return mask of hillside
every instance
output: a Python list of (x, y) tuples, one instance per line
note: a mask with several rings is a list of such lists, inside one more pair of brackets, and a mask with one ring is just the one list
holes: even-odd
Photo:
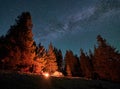
[(0, 73), (0, 89), (120, 89), (119, 83), (115, 83), (107, 81), (93, 80), (88, 80), (77, 78), (65, 78), (67, 77), (60, 78), (54, 77), (46, 78), (42, 76), (33, 74), (26, 74), (10, 73)]

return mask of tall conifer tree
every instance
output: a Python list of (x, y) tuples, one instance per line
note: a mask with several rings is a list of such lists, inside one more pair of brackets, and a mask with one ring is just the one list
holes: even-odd
[(6, 49), (8, 53), (4, 59), (5, 61), (7, 58), (9, 66), (13, 67), (13, 69), (18, 69), (19, 66), (19, 69), (25, 71), (29, 71), (29, 69), (33, 63), (33, 60), (35, 56), (35, 45), (33, 45), (34, 43), (32, 31), (32, 25), (33, 27), (32, 20), (31, 16), (29, 12), (23, 12), (16, 20), (16, 24), (12, 26), (11, 27), (8, 31), (7, 34), (4, 39), (5, 39), (5, 49)]
[(115, 48), (114, 48), (108, 44), (107, 44), (105, 39), (103, 39), (99, 34), (97, 37), (98, 45), (99, 46), (95, 49), (94, 56), (93, 60), (94, 72), (98, 74), (101, 79), (105, 79), (110, 80), (119, 81), (120, 79), (120, 69), (119, 71), (120, 65), (120, 55), (116, 50), (115, 52)]
[(54, 52), (56, 57), (57, 62), (56, 60), (58, 67), (58, 71), (62, 72), (63, 70), (63, 64), (62, 66), (63, 60), (62, 52), (59, 48), (59, 50), (56, 48), (54, 48)]
[(55, 61), (57, 61), (56, 58), (54, 51), (54, 49), (52, 45), (52, 43), (50, 43), (49, 48), (47, 53), (46, 64), (45, 71), (50, 72), (48, 73), (53, 73), (58, 70), (57, 62)]
[(91, 65), (89, 57), (86, 55), (85, 54), (81, 48), (80, 61), (80, 63), (82, 71), (83, 76), (87, 78), (91, 78), (92, 74), (92, 65)]

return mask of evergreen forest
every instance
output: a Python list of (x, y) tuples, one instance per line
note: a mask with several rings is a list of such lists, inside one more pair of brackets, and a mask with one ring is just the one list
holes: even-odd
[(88, 53), (84, 52), (84, 49), (78, 47), (79, 50), (80, 48), (80, 56), (74, 54), (72, 50), (66, 50), (65, 56), (63, 56), (61, 49), (55, 48), (51, 42), (49, 45), (47, 50), (41, 43), (37, 44), (36, 43), (33, 38), (32, 28), (33, 26), (31, 14), (28, 12), (23, 12), (22, 14), (15, 19), (15, 24), (11, 26), (6, 35), (4, 35), (0, 36), (0, 71), (11, 71), (25, 73), (36, 73), (40, 74), (42, 72), (48, 72), (51, 74), (57, 71), (61, 72), (64, 76), (75, 77), (82, 77), (88, 79), (93, 79), (108, 80), (113, 81), (120, 82), (120, 54), (118, 50), (114, 47), (109, 44), (106, 39), (105, 39), (100, 35), (96, 36), (97, 43), (98, 44), (94, 46), (94, 48), (92, 52), (90, 49)]

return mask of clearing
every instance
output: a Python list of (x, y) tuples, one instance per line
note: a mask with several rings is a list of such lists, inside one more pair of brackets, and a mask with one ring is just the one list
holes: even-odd
[(120, 89), (120, 83), (116, 83), (108, 81), (94, 80), (87, 80), (79, 78), (75, 78), (59, 77), (50, 77), (46, 78), (43, 76), (38, 75), (34, 74), (27, 74), (11, 73), (0, 73), (0, 89)]

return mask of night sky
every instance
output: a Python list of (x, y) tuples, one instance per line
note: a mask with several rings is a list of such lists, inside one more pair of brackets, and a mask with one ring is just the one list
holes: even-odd
[(34, 27), (33, 28), (34, 40), (35, 40), (37, 44), (42, 43), (47, 49), (49, 43), (52, 42), (54, 46), (60, 49), (61, 49), (64, 54), (67, 49), (71, 49), (75, 54), (79, 54), (80, 48), (83, 48), (86, 53), (89, 49), (93, 49), (95, 44), (97, 46), (96, 37), (99, 33), (102, 37), (106, 39), (108, 43), (115, 47), (120, 51), (120, 0), (0, 0), (0, 35), (6, 34), (11, 25), (15, 24), (15, 20), (18, 15), (25, 11), (29, 11), (31, 13)]

